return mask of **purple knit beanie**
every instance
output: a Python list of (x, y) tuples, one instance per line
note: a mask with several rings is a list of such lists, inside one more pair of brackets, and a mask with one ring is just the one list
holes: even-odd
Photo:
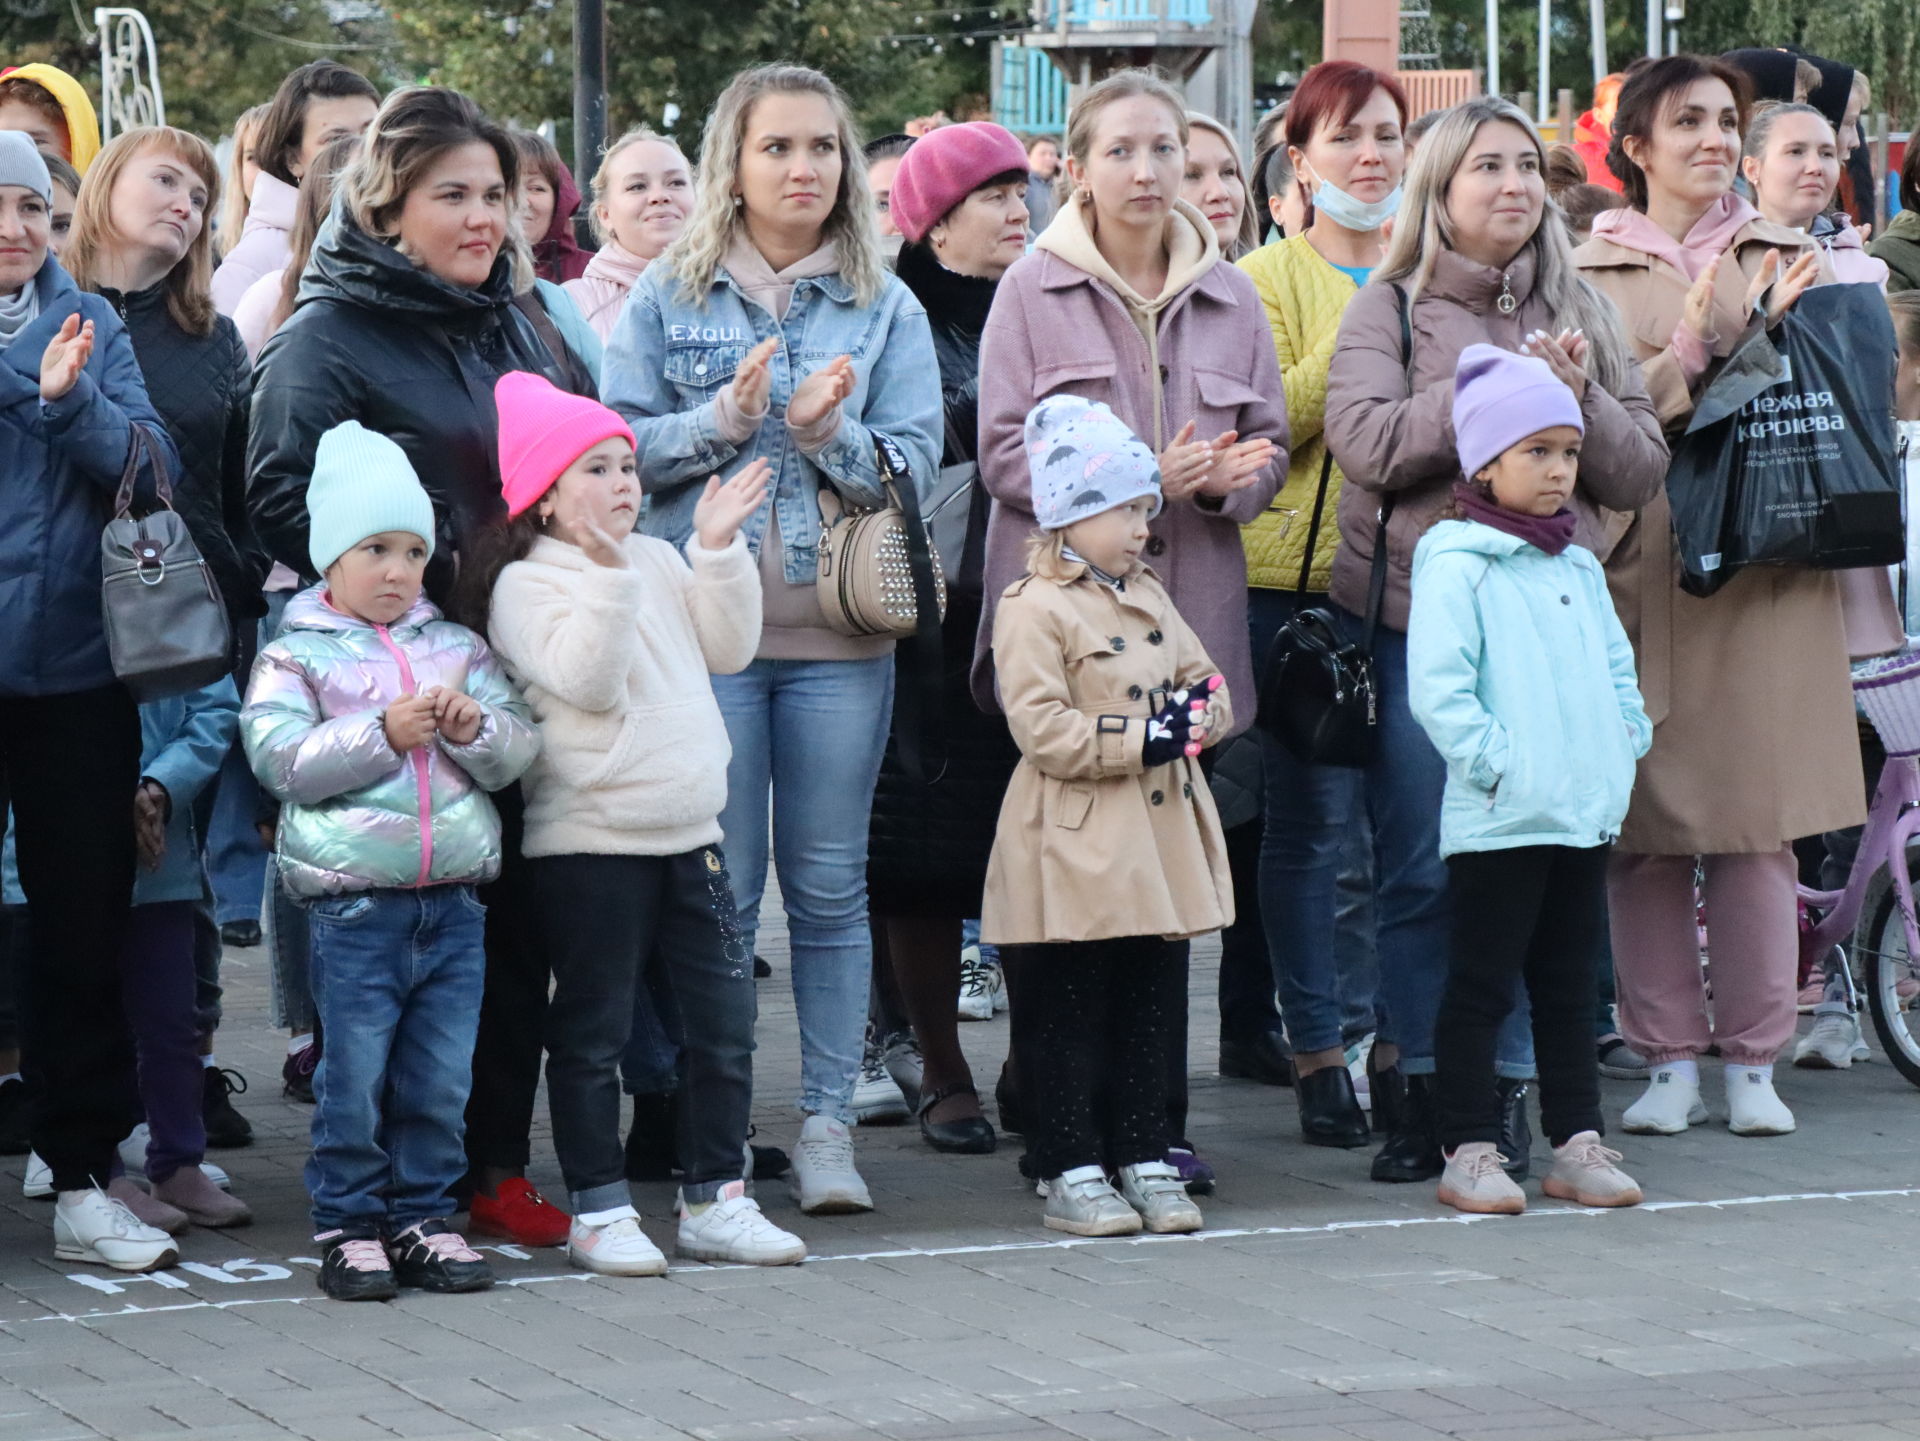
[(1463, 474), (1469, 479), (1517, 442), (1554, 426), (1568, 426), (1585, 434), (1580, 404), (1570, 388), (1539, 358), (1515, 354), (1481, 342), (1463, 349), (1457, 363), (1452, 411), (1456, 446)]
[(997, 176), (1011, 172), (1027, 173), (1025, 148), (1011, 132), (992, 122), (967, 122), (935, 128), (914, 143), (902, 159), (890, 191), (890, 209), (895, 225), (910, 242), (921, 242), (931, 228), (972, 192)]

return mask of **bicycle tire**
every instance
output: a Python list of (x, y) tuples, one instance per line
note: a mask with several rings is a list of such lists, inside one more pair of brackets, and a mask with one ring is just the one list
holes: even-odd
[(1920, 1001), (1902, 1005), (1894, 992), (1900, 980), (1918, 978), (1908, 951), (1905, 927), (1898, 910), (1892, 885), (1882, 880), (1855, 936), (1854, 957), (1860, 967), (1872, 1022), (1884, 1055), (1900, 1074), (1913, 1085), (1920, 1088)]

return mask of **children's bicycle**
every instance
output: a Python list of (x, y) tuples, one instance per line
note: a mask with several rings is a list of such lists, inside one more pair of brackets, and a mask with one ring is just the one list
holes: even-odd
[[(1920, 1087), (1920, 927), (1916, 923), (1912, 865), (1920, 856), (1914, 837), (1920, 833), (1920, 650), (1884, 660), (1855, 673), (1854, 688), (1859, 706), (1878, 731), (1887, 753), (1847, 882), (1839, 892), (1800, 888), (1802, 907), (1800, 949), (1803, 972), (1812, 967), (1844, 985), (1850, 1007), (1857, 1015), (1862, 988), (1876, 1033), (1889, 1060), (1906, 1079)], [(1853, 966), (1847, 964), (1847, 941), (1850, 936)]]

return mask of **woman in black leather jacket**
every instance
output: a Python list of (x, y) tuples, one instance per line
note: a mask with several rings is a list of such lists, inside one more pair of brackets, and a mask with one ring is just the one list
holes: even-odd
[[(868, 874), (877, 966), (889, 963), (925, 1061), (918, 1116), (923, 1135), (936, 1149), (964, 1152), (992, 1151), (996, 1133), (983, 1115), (956, 1033), (962, 923), (978, 915), (999, 806), (1018, 755), (1003, 717), (982, 715), (972, 701), (968, 678), (981, 608), (981, 563), (988, 498), (975, 477), (964, 558), (949, 582), (937, 703), (914, 706), (915, 677), (903, 668), (897, 676), (894, 722), (872, 809)], [(980, 339), (998, 280), (1027, 247), (1026, 157), (1017, 139), (998, 126), (978, 122), (935, 129), (906, 153), (890, 191), (893, 218), (905, 238), (895, 270), (927, 311), (941, 374), (946, 430), (943, 468), (976, 462)], [(920, 775), (903, 762), (901, 740), (910, 726), (919, 742)]]

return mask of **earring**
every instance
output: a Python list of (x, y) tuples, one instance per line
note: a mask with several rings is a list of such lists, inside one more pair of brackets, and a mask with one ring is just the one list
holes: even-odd
[(732, 197), (732, 205), (736, 210), (742, 207), (743, 201), (743, 196), (739, 193), (735, 193)]

